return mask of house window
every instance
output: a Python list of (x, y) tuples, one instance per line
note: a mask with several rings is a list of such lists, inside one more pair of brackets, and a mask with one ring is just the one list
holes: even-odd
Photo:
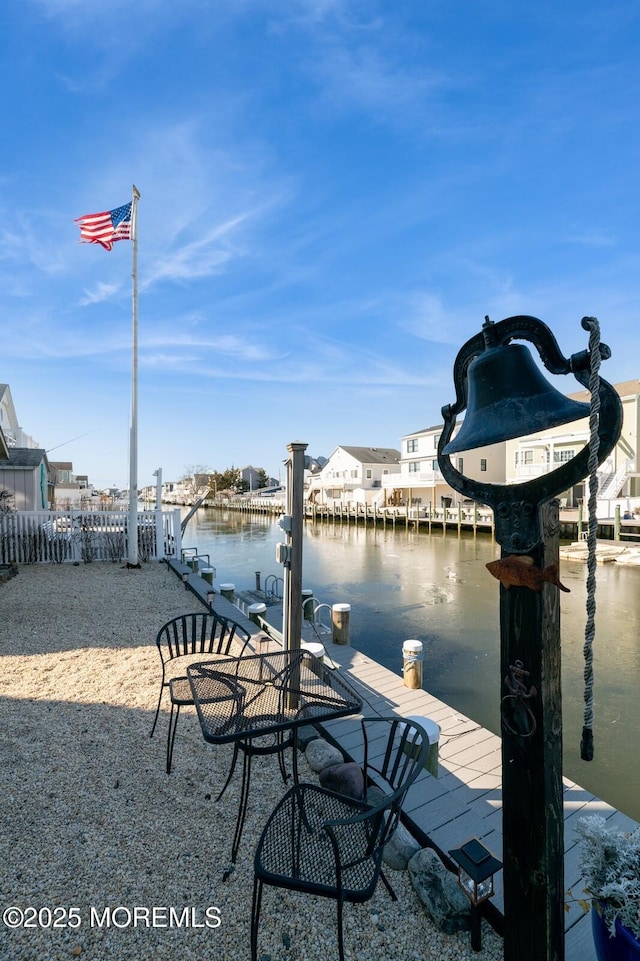
[(485, 458), (481, 458), (480, 463), (480, 470), (486, 473), (487, 469), (487, 461)]
[(357, 479), (358, 475), (358, 471), (357, 469), (353, 469), (352, 471), (351, 469), (351, 478), (353, 479)]
[(434, 472), (438, 470), (439, 468), (437, 459), (433, 459), (431, 463), (431, 468)]
[(457, 469), (459, 473), (463, 473), (464, 465), (464, 460), (462, 457), (458, 457), (457, 460)]
[(420, 462), (418, 461), (412, 461), (414, 462), (409, 462), (408, 467), (408, 471), (411, 473), (415, 473), (419, 472), (420, 468)]
[(441, 435), (440, 434), (436, 434), (433, 438), (433, 443), (434, 449), (437, 449), (439, 441)]
[(418, 440), (415, 438), (407, 440), (407, 453), (417, 452), (418, 448)]
[[(562, 450), (553, 450), (553, 463), (568, 463), (575, 455), (575, 449), (564, 449)], [(547, 463), (550, 463), (550, 453), (548, 450), (546, 456)]]
[(366, 469), (366, 477), (369, 481), (372, 477), (372, 469)]
[(527, 465), (533, 464), (534, 457), (534, 453), (533, 449), (527, 449), (525, 450), (517, 451), (515, 455), (515, 462), (516, 466)]

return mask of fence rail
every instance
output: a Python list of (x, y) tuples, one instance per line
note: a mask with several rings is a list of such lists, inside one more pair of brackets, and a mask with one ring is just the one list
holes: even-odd
[[(0, 515), (0, 564), (23, 563), (21, 564), (105, 561), (118, 562), (128, 557), (128, 536), (129, 514), (124, 511), (69, 510), (65, 511), (12, 511)], [(180, 556), (181, 544), (180, 510), (170, 511), (146, 511), (138, 513), (138, 555), (141, 560), (157, 560), (167, 557)]]

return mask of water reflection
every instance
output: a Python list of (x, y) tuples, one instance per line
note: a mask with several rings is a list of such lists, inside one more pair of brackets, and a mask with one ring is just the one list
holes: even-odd
[[(397, 530), (326, 524), (305, 526), (303, 553), (303, 586), (313, 588), (318, 602), (351, 604), (351, 643), (397, 673), (402, 669), (402, 642), (410, 637), (424, 641), (424, 686), (433, 694), (498, 734), (500, 693), (498, 584), (484, 566), (499, 555), (499, 548), (489, 538)], [(562, 579), (572, 593), (561, 595), (562, 666), (565, 775), (640, 821), (640, 760), (631, 747), (640, 724), (640, 651), (638, 642), (640, 619), (640, 570), (613, 564), (598, 565), (596, 631), (594, 650), (595, 688), (595, 761), (586, 764), (579, 756), (583, 706), (583, 652), (586, 611), (586, 564), (563, 562)], [(233, 581), (239, 589), (255, 586), (255, 573), (282, 574), (275, 560), (275, 548), (283, 533), (271, 519), (228, 512), (200, 511), (189, 523), (184, 543), (209, 554), (217, 572), (217, 582)]]

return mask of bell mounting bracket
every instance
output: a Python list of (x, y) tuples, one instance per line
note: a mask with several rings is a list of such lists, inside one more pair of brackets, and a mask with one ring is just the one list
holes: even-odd
[[(589, 474), (589, 443), (569, 461), (553, 471), (523, 483), (504, 485), (484, 483), (465, 476), (453, 466), (450, 455), (442, 453), (452, 436), (457, 415), (467, 408), (468, 368), (471, 362), (487, 348), (505, 346), (515, 339), (527, 340), (534, 345), (545, 368), (554, 374), (573, 374), (582, 386), (589, 389), (591, 351), (585, 350), (566, 358), (561, 352), (555, 337), (547, 325), (535, 317), (520, 314), (495, 323), (486, 318), (481, 332), (467, 341), (458, 352), (453, 370), (456, 402), (442, 408), (444, 426), (439, 440), (437, 457), (439, 468), (446, 482), (461, 495), (493, 508), (496, 540), (506, 552), (525, 554), (541, 542), (539, 512), (540, 506), (580, 482)], [(598, 421), (599, 452), (598, 464), (602, 463), (613, 449), (619, 437), (622, 423), (622, 405), (618, 394), (608, 382), (599, 378), (600, 410)], [(600, 344), (601, 359), (609, 359), (611, 352), (607, 345)]]

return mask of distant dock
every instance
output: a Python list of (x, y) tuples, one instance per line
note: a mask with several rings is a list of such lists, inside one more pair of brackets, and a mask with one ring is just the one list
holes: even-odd
[[(399, 528), (419, 530), (427, 532), (484, 534), (494, 537), (494, 513), (488, 508), (473, 504), (444, 507), (379, 506), (360, 504), (327, 504), (305, 503), (303, 510), (306, 522), (369, 526), (393, 530)], [(205, 500), (203, 508), (215, 508), (251, 514), (279, 517), (287, 509), (280, 498), (238, 497), (229, 499)], [(640, 542), (640, 519), (621, 519), (618, 511), (616, 516), (598, 519), (597, 537), (602, 540)], [(580, 541), (587, 533), (587, 519), (576, 509), (561, 509), (559, 514), (560, 538), (565, 541)]]

